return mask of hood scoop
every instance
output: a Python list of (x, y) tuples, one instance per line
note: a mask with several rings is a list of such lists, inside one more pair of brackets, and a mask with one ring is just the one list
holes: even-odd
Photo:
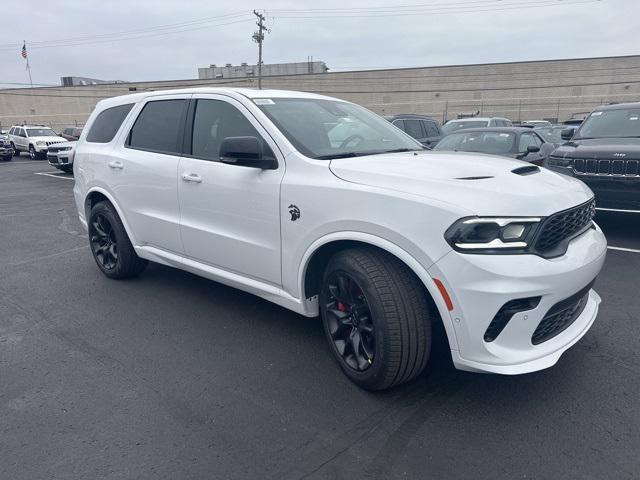
[(511, 170), (511, 172), (522, 176), (535, 174), (540, 172), (540, 168), (537, 166), (533, 165), (529, 165), (527, 166), (519, 167), (515, 169)]

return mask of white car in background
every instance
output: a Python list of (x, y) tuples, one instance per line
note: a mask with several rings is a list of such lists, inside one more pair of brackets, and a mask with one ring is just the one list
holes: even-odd
[(24, 151), (29, 153), (31, 159), (46, 158), (47, 153), (49, 146), (67, 141), (50, 128), (42, 126), (32, 125), (17, 125), (10, 128), (9, 133), (9, 138), (16, 155)]
[(49, 164), (54, 167), (67, 173), (73, 173), (73, 160), (76, 141), (72, 141), (68, 142), (57, 143), (50, 146), (47, 153), (47, 159)]
[(591, 287), (605, 260), (606, 239), (594, 220), (594, 195), (581, 181), (520, 161), (484, 155), (426, 151), (419, 142), (363, 107), (330, 97), (290, 91), (210, 88), (137, 93), (99, 101), (76, 146), (74, 195), (81, 223), (88, 229), (90, 248), (98, 268), (106, 277), (118, 279), (138, 275), (150, 260), (179, 268), (252, 293), (307, 317), (321, 316), (330, 351), (346, 375), (364, 389), (379, 390), (414, 379), (425, 367), (430, 354), (432, 322), (443, 322), (454, 365), (462, 370), (518, 375), (550, 367), (589, 330), (596, 317), (601, 299)]

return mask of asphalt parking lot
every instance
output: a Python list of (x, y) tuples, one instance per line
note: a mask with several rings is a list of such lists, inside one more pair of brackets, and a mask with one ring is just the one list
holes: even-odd
[(557, 479), (638, 479), (640, 472), (640, 218), (619, 214), (599, 215), (598, 220), (613, 247), (595, 287), (603, 299), (600, 314), (590, 332), (550, 370), (514, 377), (465, 373), (453, 369), (441, 330), (427, 371), (416, 381), (385, 393), (370, 394), (351, 384), (332, 361), (318, 320), (305, 318), (250, 295), (171, 268), (152, 264), (139, 279), (117, 282), (102, 276), (93, 261), (72, 200), (72, 177), (55, 171), (44, 161), (33, 162), (24, 157), (0, 165), (0, 479), (198, 478), (261, 479), (338, 478)]

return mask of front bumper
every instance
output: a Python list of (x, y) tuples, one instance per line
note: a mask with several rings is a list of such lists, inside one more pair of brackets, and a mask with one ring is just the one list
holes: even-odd
[(69, 156), (67, 152), (60, 152), (56, 153), (48, 152), (47, 157), (48, 163), (52, 166), (56, 167), (68, 165), (72, 165), (73, 163)]
[[(561, 257), (546, 259), (533, 255), (491, 255), (463, 254), (453, 251), (449, 253), (429, 269), (430, 276), (443, 282), (452, 299), (453, 309), (450, 313), (450, 320), (455, 337), (452, 349), (452, 356), (455, 367), (463, 370), (509, 374), (520, 374), (540, 370), (554, 365), (563, 353), (580, 339), (594, 322), (601, 299), (593, 289), (589, 291), (584, 308), (571, 324), (556, 335), (536, 345), (531, 340), (539, 324), (552, 307), (583, 289), (595, 279), (603, 265), (606, 253), (606, 238), (597, 226), (571, 241), (566, 253)], [(515, 313), (498, 336), (492, 341), (485, 341), (485, 334), (489, 325), (503, 305), (510, 301), (531, 297), (541, 297), (535, 308)]]
[(0, 147), (0, 156), (5, 157), (3, 156), (13, 155), (13, 149), (10, 147)]

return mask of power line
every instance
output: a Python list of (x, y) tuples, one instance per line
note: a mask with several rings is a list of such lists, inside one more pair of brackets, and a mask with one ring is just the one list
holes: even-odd
[(448, 6), (425, 8), (408, 9), (358, 11), (338, 10), (323, 12), (314, 12), (303, 10), (299, 10), (287, 12), (280, 12), (273, 10), (269, 11), (272, 17), (276, 19), (303, 19), (336, 18), (344, 19), (353, 18), (365, 18), (431, 15), (442, 15), (466, 13), (493, 12), (526, 9), (588, 4), (601, 2), (602, 0), (543, 0), (539, 1), (530, 1), (527, 3), (504, 3), (487, 6), (485, 5), (453, 6), (453, 7)]
[[(196, 25), (208, 24), (209, 23), (247, 16), (251, 15), (251, 11), (242, 11), (233, 13), (203, 18), (195, 20), (153, 26), (140, 29), (92, 35), (88, 35), (40, 41), (29, 41), (30, 48), (40, 48), (44, 46), (66, 46), (70, 43), (75, 45), (77, 42), (81, 42), (102, 39), (108, 39), (125, 36), (142, 34), (162, 30), (180, 29)], [(0, 44), (0, 49), (16, 48), (19, 44), (10, 43), (8, 44)]]

